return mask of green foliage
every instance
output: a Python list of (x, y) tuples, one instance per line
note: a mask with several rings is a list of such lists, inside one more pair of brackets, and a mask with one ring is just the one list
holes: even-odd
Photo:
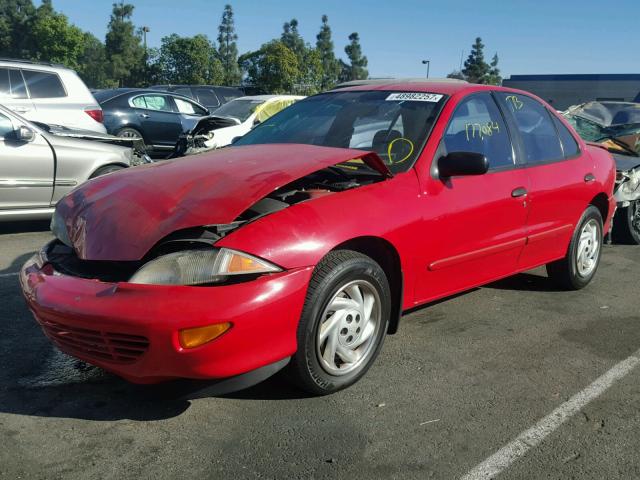
[(465, 77), (460, 70), (455, 70), (453, 71), (447, 75), (447, 78), (454, 79), (465, 80)]
[(322, 24), (319, 32), (316, 37), (316, 48), (322, 64), (322, 76), (320, 84), (321, 90), (331, 89), (338, 81), (341, 69), (340, 63), (335, 56), (331, 30), (328, 24), (328, 16), (322, 15)]
[(145, 54), (140, 35), (135, 32), (135, 28), (131, 20), (134, 6), (122, 2), (113, 4), (113, 8), (105, 40), (106, 56), (109, 63), (109, 73), (119, 86), (127, 86), (138, 85), (143, 82), (146, 75)]
[(79, 68), (79, 60), (84, 50), (84, 43), (85, 39), (82, 31), (74, 25), (70, 25), (66, 16), (53, 10), (50, 1), (45, 1), (37, 9), (32, 19), (30, 28), (31, 58), (35, 60), (40, 60), (63, 64), (75, 69)]
[(112, 88), (117, 86), (117, 82), (109, 77), (105, 46), (99, 39), (89, 32), (83, 33), (83, 50), (78, 59), (78, 67), (77, 71), (86, 84), (92, 88)]
[(206, 35), (200, 34), (190, 37), (180, 37), (176, 33), (163, 38), (157, 61), (159, 75), (158, 82), (173, 84), (218, 84), (223, 83), (224, 73), (222, 64), (218, 58), (218, 52)]
[(242, 55), (239, 60), (242, 67), (247, 73), (247, 79), (249, 83), (259, 86), (266, 91), (277, 94), (294, 92), (294, 87), (300, 75), (298, 59), (294, 52), (281, 40), (273, 40), (261, 46), (259, 50)]
[(286, 22), (283, 26), (283, 31), (280, 41), (296, 56), (298, 72), (295, 77), (294, 84), (290, 92), (292, 93), (308, 95), (316, 93), (321, 89), (323, 73), (321, 55), (310, 45), (305, 43), (298, 31), (298, 23), (296, 19), (292, 19), (290, 22)]
[(36, 10), (31, 0), (0, 0), (0, 56), (12, 58), (32, 58), (30, 47), (30, 37), (28, 34)]
[(495, 85), (501, 85), (502, 81), (502, 78), (500, 74), (500, 71), (498, 67), (498, 57), (497, 53), (495, 53), (490, 64), (490, 69), (486, 79), (486, 84)]
[(345, 47), (345, 51), (349, 59), (350, 63), (349, 65), (341, 61), (342, 70), (341, 75), (341, 81), (359, 80), (368, 78), (368, 71), (366, 68), (368, 64), (367, 57), (362, 54), (359, 36), (357, 32), (355, 32), (348, 36), (350, 43)]
[(222, 17), (221, 23), (218, 29), (219, 33), (218, 38), (218, 54), (221, 62), (224, 69), (222, 83), (226, 85), (236, 85), (240, 83), (242, 75), (238, 63), (237, 35), (235, 32), (235, 27), (232, 6), (227, 4), (224, 9)]

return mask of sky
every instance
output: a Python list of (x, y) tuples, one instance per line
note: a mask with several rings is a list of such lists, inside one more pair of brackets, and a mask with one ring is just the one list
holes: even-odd
[[(363, 53), (368, 57), (370, 77), (419, 77), (427, 75), (422, 60), (430, 60), (430, 77), (442, 77), (460, 67), (461, 54), (465, 59), (476, 36), (482, 37), (487, 61), (497, 52), (503, 77), (515, 74), (614, 73), (640, 73), (639, 0), (617, 0), (613, 3), (590, 0), (474, 0), (312, 0), (127, 0), (135, 6), (133, 23), (149, 26), (148, 41), (149, 46), (159, 46), (162, 37), (174, 33), (185, 36), (203, 33), (215, 40), (225, 2), (234, 8), (239, 53), (259, 48), (262, 43), (281, 35), (283, 22), (296, 18), (305, 41), (315, 44), (323, 13), (328, 15), (337, 57), (346, 58), (344, 48), (351, 32), (359, 32)], [(74, 24), (104, 40), (113, 0), (53, 0), (54, 7), (69, 17)]]

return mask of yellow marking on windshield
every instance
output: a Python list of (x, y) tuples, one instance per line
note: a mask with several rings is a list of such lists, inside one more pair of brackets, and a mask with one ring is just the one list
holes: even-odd
[[(410, 158), (414, 150), (414, 144), (408, 139), (404, 137), (400, 137), (391, 141), (388, 146), (387, 153), (390, 164), (398, 164), (403, 162)], [(408, 143), (410, 148), (409, 152), (401, 159), (394, 162), (392, 158), (392, 149), (394, 144), (399, 141), (403, 141)]]
[(523, 108), (524, 104), (516, 95), (510, 95), (505, 98), (506, 102), (511, 104), (513, 109), (516, 110), (520, 110)]

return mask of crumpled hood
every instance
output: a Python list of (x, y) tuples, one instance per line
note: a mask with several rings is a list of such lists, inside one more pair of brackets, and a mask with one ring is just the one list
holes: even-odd
[(160, 239), (177, 230), (205, 225), (230, 223), (253, 204), (276, 189), (313, 172), (351, 159), (360, 158), (370, 166), (386, 176), (392, 176), (381, 159), (374, 152), (296, 144), (274, 144), (231, 147), (202, 154), (123, 170), (94, 179), (69, 193), (56, 205), (56, 219), (64, 224), (73, 247), (80, 258), (88, 260), (140, 260)]

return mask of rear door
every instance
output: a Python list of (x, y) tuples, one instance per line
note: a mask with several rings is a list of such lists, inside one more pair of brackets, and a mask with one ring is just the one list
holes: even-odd
[[(482, 175), (441, 179), (431, 172), (429, 192), (422, 197), (424, 215), (422, 249), (424, 266), (423, 275), (417, 284), (416, 301), (421, 302), (460, 291), (516, 272), (518, 260), (526, 241), (526, 220), (528, 209), (527, 197), (521, 194), (529, 186), (526, 171), (517, 164), (509, 130), (500, 110), (489, 92), (471, 94), (459, 103), (449, 121), (434, 160), (453, 152), (471, 152), (483, 154), (489, 160), (489, 172)], [(437, 218), (430, 212), (439, 212)]]
[(33, 118), (35, 113), (33, 102), (29, 99), (24, 79), (20, 70), (11, 68), (0, 67), (0, 103), (11, 110), (27, 118)]
[[(589, 189), (585, 189), (585, 182), (589, 179), (590, 167), (572, 135), (559, 121), (554, 121), (552, 113), (542, 104), (535, 99), (526, 95), (503, 92), (497, 92), (496, 96), (514, 129), (517, 142), (526, 163), (530, 186), (528, 192), (530, 210), (527, 222), (528, 237), (527, 244), (520, 261), (520, 267), (525, 268), (534, 267), (564, 256), (575, 227), (590, 200)], [(559, 127), (562, 134), (563, 141), (559, 138)]]
[(54, 159), (52, 150), (48, 143), (40, 134), (36, 133), (34, 138), (31, 142), (17, 141), (15, 135), (15, 130), (22, 124), (0, 111), (0, 210), (49, 207), (53, 193), (54, 177)]
[(182, 125), (180, 116), (174, 103), (170, 95), (156, 94), (143, 94), (130, 98), (130, 104), (135, 110), (136, 114), (139, 118), (140, 124), (142, 128), (142, 133), (146, 141), (152, 144), (155, 149), (166, 149), (173, 148), (176, 143), (179, 136), (182, 132)]

